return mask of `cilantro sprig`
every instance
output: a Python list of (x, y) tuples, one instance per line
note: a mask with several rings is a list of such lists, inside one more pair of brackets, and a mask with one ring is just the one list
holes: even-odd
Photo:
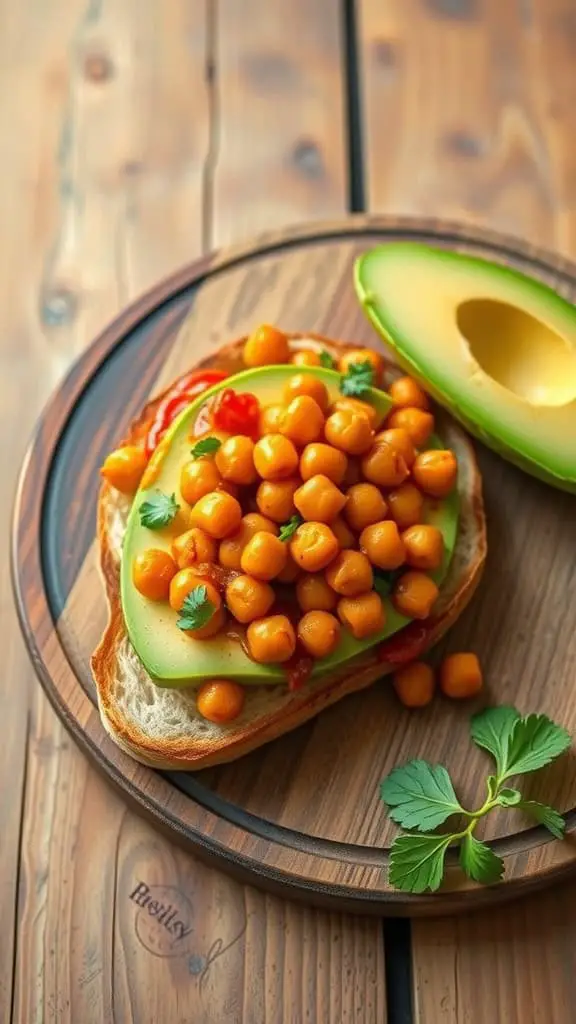
[[(497, 771), (486, 778), (487, 796), (481, 807), (473, 811), (465, 809), (459, 801), (449, 774), (444, 766), (416, 759), (394, 769), (381, 785), (381, 795), (388, 808), (391, 819), (403, 828), (417, 830), (397, 836), (392, 845), (389, 872), (390, 883), (401, 890), (414, 893), (437, 890), (443, 881), (446, 850), (457, 845), (460, 866), (468, 877), (480, 883), (491, 884), (501, 880), (505, 864), (489, 845), (476, 838), (474, 832), (479, 821), (495, 808), (503, 807), (521, 811), (546, 828), (557, 838), (562, 839), (565, 829), (564, 819), (554, 808), (536, 801), (525, 799), (520, 790), (510, 788), (504, 784), (511, 777), (536, 771), (553, 761), (569, 748), (571, 739), (567, 731), (542, 714), (522, 717), (515, 708), (503, 706), (488, 709), (474, 716), (471, 722), (471, 739), (494, 759)], [(430, 834), (455, 814), (463, 824), (454, 831)]]
[(180, 616), (177, 622), (177, 626), (183, 630), (195, 630), (207, 625), (214, 613), (215, 609), (214, 603), (209, 600), (206, 585), (198, 585), (185, 598), (180, 611)]
[(283, 524), (280, 528), (279, 538), (281, 542), (285, 542), (291, 538), (298, 528), (304, 521), (300, 515), (294, 514), (289, 521)]
[(221, 440), (215, 437), (207, 437), (198, 441), (191, 450), (191, 454), (194, 459), (214, 455), (218, 451), (222, 444)]
[(153, 530), (160, 529), (170, 524), (174, 519), (181, 506), (176, 501), (176, 494), (168, 495), (158, 490), (140, 505), (138, 510), (140, 517), (141, 525)]
[(351, 363), (346, 373), (341, 375), (340, 384), (340, 390), (342, 394), (348, 397), (361, 397), (367, 393), (372, 386), (374, 381), (374, 368), (369, 360), (362, 362)]
[(328, 351), (324, 349), (319, 353), (320, 364), (323, 368), (334, 369), (336, 365), (336, 361), (334, 357)]

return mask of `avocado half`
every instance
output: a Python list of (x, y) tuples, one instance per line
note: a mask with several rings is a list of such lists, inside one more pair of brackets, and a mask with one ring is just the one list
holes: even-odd
[(420, 243), (400, 242), (380, 245), (359, 257), (355, 266), (355, 286), (363, 308), (383, 340), (394, 349), (398, 362), (467, 428), (491, 448), (527, 472), (559, 488), (576, 493), (576, 308), (547, 286), (512, 269), (470, 256), (433, 248)]
[[(137, 591), (132, 580), (132, 564), (136, 555), (149, 548), (161, 548), (169, 551), (174, 535), (173, 526), (153, 531), (141, 524), (138, 510), (141, 504), (158, 489), (167, 494), (175, 493), (180, 505), (186, 506), (178, 490), (182, 464), (189, 460), (195, 421), (206, 400), (224, 387), (255, 394), (262, 404), (277, 402), (288, 378), (294, 374), (294, 366), (280, 365), (244, 372), (229, 378), (203, 394), (176, 419), (162, 440), (154, 456), (158, 464), (158, 473), (152, 485), (137, 492), (132, 503), (122, 548), (120, 582), (122, 609), (126, 627), (132, 646), (148, 673), (158, 685), (170, 687), (198, 686), (210, 678), (231, 678), (246, 684), (275, 685), (285, 682), (286, 676), (283, 666), (258, 664), (246, 655), (240, 643), (223, 635), (201, 641), (188, 637), (176, 625), (177, 615), (167, 604), (148, 600)], [(344, 630), (338, 648), (328, 657), (316, 662), (313, 674), (318, 675), (333, 670), (351, 658), (397, 632), (410, 621), (395, 610), (390, 601), (386, 600), (386, 625), (380, 633), (360, 641)], [(431, 502), (425, 512), (425, 520), (438, 527), (443, 533), (445, 554), (442, 565), (431, 575), (439, 585), (448, 571), (457, 539), (459, 515), (459, 498), (456, 490), (441, 502)], [(298, 367), (298, 373), (312, 373), (324, 382), (333, 401), (339, 396), (340, 375), (329, 369)], [(392, 405), (390, 397), (379, 389), (372, 389), (362, 398), (375, 406), (384, 418)], [(438, 438), (429, 441), (429, 447), (443, 447)]]

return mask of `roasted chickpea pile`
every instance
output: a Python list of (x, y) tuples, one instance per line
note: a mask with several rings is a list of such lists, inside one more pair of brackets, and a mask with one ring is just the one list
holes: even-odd
[[(178, 516), (170, 526), (171, 552), (150, 547), (133, 561), (133, 584), (148, 600), (169, 602), (184, 633), (200, 641), (222, 633), (240, 637), (250, 658), (262, 664), (284, 664), (299, 656), (322, 660), (335, 651), (346, 629), (359, 641), (379, 633), (385, 625), (385, 607), (378, 582), (387, 576), (395, 609), (414, 620), (429, 617), (439, 592), (429, 573), (440, 567), (444, 555), (442, 531), (426, 522), (426, 501), (445, 498), (456, 484), (457, 464), (453, 451), (426, 449), (435, 424), (426, 395), (412, 378), (400, 378), (389, 389), (395, 406), (383, 423), (374, 407), (360, 398), (342, 395), (333, 401), (323, 381), (299, 368), (320, 365), (320, 355), (311, 349), (294, 352), (280, 330), (263, 326), (246, 343), (244, 357), (249, 368), (287, 361), (295, 366), (276, 402), (259, 408), (253, 435), (219, 432), (213, 451), (185, 462), (180, 475)], [(213, 681), (202, 695), (202, 714), (216, 722), (238, 715), (243, 701), (228, 680), (219, 706)], [(374, 351), (358, 350), (344, 354), (335, 369), (345, 375), (353, 364), (370, 364), (375, 387), (382, 384), (383, 361)], [(189, 598), (199, 594), (204, 611), (191, 608)], [(120, 459), (122, 480), (130, 478), (130, 468)]]

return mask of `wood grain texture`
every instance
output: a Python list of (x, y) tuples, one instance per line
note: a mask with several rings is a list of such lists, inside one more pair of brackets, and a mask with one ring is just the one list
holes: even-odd
[(213, 112), (210, 163), (211, 212), (210, 243), (219, 246), (283, 225), (343, 213), (346, 204), (347, 160), (345, 129), (342, 22), (340, 0), (292, 0), (288, 5), (277, 2), (261, 4), (258, 0), (220, 0), (212, 6), (215, 69), (213, 77)]
[(458, 919), (436, 919), (414, 922), (412, 926), (415, 1024), (472, 1024), (491, 1020), (504, 1021), (508, 1024), (568, 1024), (573, 1020), (576, 989), (574, 942), (574, 909), (576, 905), (576, 886), (571, 883), (514, 904), (496, 913), (482, 912)]
[(362, 85), (368, 205), (370, 210), (443, 215), (494, 227), (570, 251), (573, 245), (574, 159), (570, 140), (573, 127), (573, 77), (571, 73), (575, 45), (574, 16), (572, 0), (532, 0), (528, 3), (487, 0), (482, 3), (406, 0), (361, 0), (358, 6), (362, 55)]
[[(89, 552), (59, 618), (58, 635), (46, 632), (42, 571), (35, 542), (42, 511), (54, 522), (69, 522), (76, 499), (75, 477), (66, 467), (71, 450), (89, 475), (100, 463), (107, 444), (103, 412), (112, 409), (122, 434), (130, 417), (129, 402), (145, 400), (148, 383), (142, 378), (137, 392), (128, 365), (147, 365), (149, 353), (159, 352), (161, 318), (150, 316), (158, 304), (154, 292), (143, 302), (125, 316), (133, 331), (125, 337), (122, 320), (98, 341), (101, 357), (123, 337), (127, 355), (122, 364), (122, 345), (115, 353), (115, 373), (102, 388), (92, 352), (78, 367), (76, 382), (61, 391), (48, 409), (24, 478), (16, 513), (19, 595), (47, 690), (102, 768), (153, 817), (186, 836), (192, 844), (233, 872), (254, 873), (261, 882), (308, 900), (327, 901), (339, 908), (360, 906), (386, 913), (423, 914), (458, 911), (542, 885), (572, 867), (573, 843), (558, 843), (513, 812), (495, 812), (485, 833), (505, 859), (506, 879), (499, 887), (475, 887), (451, 870), (445, 890), (434, 897), (409, 897), (389, 889), (384, 871), (388, 848), (395, 832), (379, 800), (379, 783), (397, 763), (417, 756), (446, 763), (469, 807), (481, 805), (488, 768), (485, 755), (469, 741), (469, 714), (482, 704), (437, 701), (418, 717), (403, 710), (385, 683), (346, 698), (301, 728), (240, 761), (176, 781), (192, 800), (168, 787), (164, 777), (138, 766), (114, 747), (103, 732), (92, 701), (89, 658), (99, 636), (104, 615), (103, 594), (95, 588), (94, 550)], [(525, 710), (544, 711), (576, 733), (576, 708), (571, 698), (571, 666), (575, 659), (573, 614), (574, 596), (572, 497), (541, 485), (490, 453), (482, 452), (484, 487), (490, 523), (491, 554), (481, 589), (435, 654), (471, 647), (479, 653), (489, 683), (482, 702), (504, 702)], [(501, 260), (557, 285), (576, 297), (576, 270), (564, 261), (484, 232), (471, 237), (450, 224), (361, 218), (302, 230), (296, 245), (293, 231), (268, 234), (265, 242), (218, 255), (210, 268), (205, 261), (176, 277), (173, 287), (179, 290), (186, 279), (193, 299), (188, 319), (176, 338), (167, 337), (165, 343), (172, 375), (190, 368), (192, 338), (197, 359), (225, 338), (208, 334), (225, 323), (228, 337), (241, 335), (247, 295), (251, 296), (250, 315), (257, 323), (282, 309), (288, 295), (299, 295), (298, 315), (311, 329), (330, 336), (337, 321), (348, 340), (367, 345), (376, 340), (354, 297), (351, 271), (356, 254), (380, 239), (413, 236)], [(567, 811), (569, 835), (575, 827), (576, 771), (573, 759), (542, 773), (530, 793)], [(81, 395), (82, 433), (65, 424), (76, 393)], [(59, 452), (44, 506), (42, 500), (54, 450)], [(61, 545), (55, 544), (50, 573), (58, 573)], [(310, 778), (324, 795), (321, 801), (310, 801)], [(546, 579), (546, 600), (533, 597)]]

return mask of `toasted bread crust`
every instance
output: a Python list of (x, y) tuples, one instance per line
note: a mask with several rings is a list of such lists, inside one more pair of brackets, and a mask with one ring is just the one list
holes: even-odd
[[(124, 715), (114, 698), (114, 686), (118, 665), (118, 652), (126, 640), (119, 590), (119, 564), (110, 542), (110, 511), (116, 500), (115, 493), (105, 481), (101, 487), (98, 508), (98, 535), (101, 567), (109, 608), (109, 621), (100, 643), (92, 657), (91, 664), (97, 687), (101, 717), (105, 728), (119, 746), (141, 762), (155, 767), (195, 770), (234, 760), (300, 725), (348, 694), (365, 688), (397, 667), (399, 663), (421, 655), (440, 639), (456, 620), (471, 598), (480, 580), (486, 556), (486, 534), (481, 481), (473, 448), (465, 433), (442, 412), (438, 416), (441, 434), (449, 445), (457, 449), (462, 479), (462, 518), (465, 522), (468, 540), (467, 551), (462, 563), (451, 568), (435, 615), (424, 623), (412, 623), (385, 643), (355, 659), (340, 670), (305, 685), (281, 700), (278, 708), (256, 719), (222, 731), (208, 739), (155, 740)], [(240, 339), (201, 361), (197, 368), (224, 367), (234, 373), (242, 368), (241, 355), (244, 339)], [(163, 394), (147, 404), (122, 443), (132, 443), (141, 438)], [(290, 336), (293, 341), (303, 337), (312, 338), (332, 351), (343, 351), (353, 347), (311, 334)]]

